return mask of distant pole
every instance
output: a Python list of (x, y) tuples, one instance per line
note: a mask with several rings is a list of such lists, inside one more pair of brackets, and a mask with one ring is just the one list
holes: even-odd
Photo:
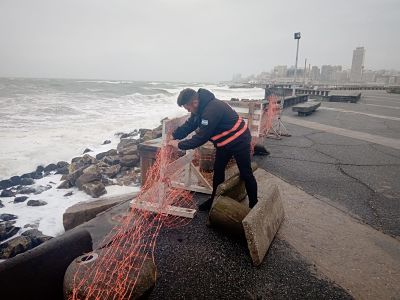
[(304, 86), (306, 84), (306, 80), (307, 66), (307, 57), (305, 60), (304, 75), (303, 73), (304, 79), (304, 84), (303, 82)]
[(297, 40), (297, 45), (296, 56), (295, 67), (294, 76), (293, 89), (292, 96), (296, 96), (295, 95), (296, 86), (295, 88), (296, 83), (297, 71), (298, 59), (299, 45), (299, 41), (301, 37), (301, 33), (299, 32), (295, 33), (294, 34), (294, 39)]

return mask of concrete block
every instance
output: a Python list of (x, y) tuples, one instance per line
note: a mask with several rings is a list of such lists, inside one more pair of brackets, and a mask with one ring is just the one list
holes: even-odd
[(126, 201), (131, 200), (136, 196), (136, 194), (130, 193), (122, 195), (111, 197), (107, 197), (91, 202), (82, 202), (72, 206), (67, 209), (63, 215), (63, 223), (65, 230), (69, 230), (75, 227), (96, 217), (100, 213), (114, 206)]
[(70, 232), (50, 240), (33, 249), (6, 260), (0, 264), (0, 294), (1, 299), (52, 299), (62, 299), (62, 293), (64, 274), (71, 262), (77, 257), (92, 250), (92, 241), (89, 233), (85, 230)]
[(258, 184), (258, 202), (242, 221), (243, 226), (250, 254), (254, 265), (260, 265), (262, 262), (267, 252), (269, 247), (273, 240), (284, 218), (284, 211), (280, 193), (277, 185), (268, 181), (267, 172), (261, 169), (257, 169), (254, 173)]

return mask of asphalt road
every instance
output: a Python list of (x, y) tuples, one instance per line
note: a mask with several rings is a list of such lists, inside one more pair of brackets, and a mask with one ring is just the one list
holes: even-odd
[[(292, 136), (280, 140), (266, 139), (266, 146), (271, 153), (269, 157), (256, 159), (260, 166), (268, 171), (301, 188), (307, 192), (350, 214), (375, 228), (395, 237), (400, 238), (400, 150), (377, 144), (291, 124), (285, 124)], [(313, 122), (400, 140), (400, 95), (387, 94), (383, 91), (363, 91), (363, 96), (360, 102), (355, 104), (345, 103), (331, 103), (323, 102), (320, 110), (308, 117), (298, 117), (290, 108), (285, 111), (282, 119), (285, 123), (285, 116)], [(384, 117), (398, 117), (399, 120), (388, 120)], [(359, 114), (359, 112), (378, 116), (370, 116)]]

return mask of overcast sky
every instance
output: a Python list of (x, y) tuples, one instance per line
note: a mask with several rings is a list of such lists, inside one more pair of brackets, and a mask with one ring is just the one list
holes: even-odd
[(0, 0), (0, 76), (122, 79), (133, 80), (214, 81), (231, 79), (233, 73), (249, 74), (270, 71), (273, 66), (279, 64), (294, 65), (295, 51), (294, 31), (302, 31), (299, 59), (302, 66), (306, 57), (311, 65), (334, 64), (351, 66), (352, 52), (356, 46), (366, 47), (366, 69), (400, 69), (400, 0), (282, 0), (278, 1), (260, 0), (48, 0)]

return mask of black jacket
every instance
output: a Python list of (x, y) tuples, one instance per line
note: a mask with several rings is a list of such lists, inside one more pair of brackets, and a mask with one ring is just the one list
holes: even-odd
[[(182, 150), (194, 149), (204, 144), (214, 136), (226, 131), (231, 130), (237, 122), (239, 118), (238, 114), (226, 103), (223, 101), (216, 99), (213, 93), (205, 89), (198, 89), (199, 103), (198, 112), (192, 113), (188, 120), (181, 126), (174, 131), (173, 137), (180, 140), (185, 138), (189, 134), (199, 128), (195, 135), (190, 139), (179, 142), (178, 147)], [(226, 147), (230, 147), (240, 142), (250, 142), (251, 138), (250, 132), (247, 128), (242, 134), (225, 146)], [(216, 141), (212, 141), (215, 146), (220, 142), (229, 138), (245, 126), (244, 120), (243, 120), (238, 128), (222, 138)]]

